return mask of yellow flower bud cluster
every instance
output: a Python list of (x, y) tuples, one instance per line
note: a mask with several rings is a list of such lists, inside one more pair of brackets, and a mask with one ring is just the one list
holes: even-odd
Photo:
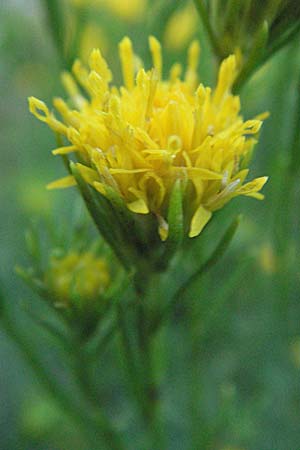
[(48, 269), (45, 274), (45, 283), (48, 287), (55, 301), (55, 306), (59, 308), (66, 308), (70, 307), (74, 298), (84, 304), (91, 302), (96, 302), (109, 286), (110, 282), (110, 276), (107, 264), (105, 260), (97, 256), (91, 252), (80, 253), (73, 250), (61, 257), (57, 256), (52, 256), (50, 260)]

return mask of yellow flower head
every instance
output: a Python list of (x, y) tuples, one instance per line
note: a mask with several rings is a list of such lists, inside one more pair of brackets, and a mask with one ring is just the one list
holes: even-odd
[(110, 274), (106, 263), (104, 259), (98, 257), (91, 252), (80, 253), (75, 251), (71, 251), (62, 257), (53, 256), (50, 261), (49, 267), (45, 275), (45, 280), (55, 300), (55, 304), (59, 307), (67, 308), (71, 306), (72, 298), (80, 299), (83, 305), (85, 305), (90, 302), (95, 303), (110, 285)]
[[(234, 55), (227, 58), (220, 67), (217, 85), (213, 91), (199, 83), (197, 77), (197, 67), (200, 48), (196, 41), (189, 47), (187, 68), (182, 76), (182, 67), (176, 63), (171, 69), (167, 80), (162, 80), (163, 64), (160, 44), (154, 37), (150, 37), (149, 42), (154, 67), (149, 72), (140, 66), (140, 61), (134, 53), (131, 42), (126, 36), (119, 45), (124, 84), (121, 88), (111, 85), (112, 75), (99, 50), (93, 50), (90, 56), (88, 70), (77, 60), (73, 67), (73, 74), (63, 73), (63, 83), (69, 95), (68, 105), (60, 98), (54, 99), (54, 106), (61, 118), (60, 122), (41, 100), (29, 98), (30, 110), (39, 120), (47, 123), (55, 132), (65, 136), (69, 144), (52, 152), (63, 155), (73, 152), (77, 155), (77, 167), (84, 180), (103, 195), (107, 196), (107, 189), (113, 189), (124, 201), (130, 211), (139, 215), (151, 214), (157, 218), (159, 233), (163, 241), (168, 237), (168, 211), (171, 193), (176, 182), (180, 181), (183, 194), (183, 206), (188, 235), (193, 237), (198, 235), (216, 210), (221, 208), (234, 197), (241, 195), (262, 199), (261, 189), (268, 178), (261, 177), (244, 184), (248, 171), (247, 167), (263, 116), (245, 122), (240, 114), (240, 98), (231, 94), (231, 88), (236, 75), (236, 60)], [(49, 188), (64, 187), (76, 184), (74, 177), (70, 176), (51, 184)]]

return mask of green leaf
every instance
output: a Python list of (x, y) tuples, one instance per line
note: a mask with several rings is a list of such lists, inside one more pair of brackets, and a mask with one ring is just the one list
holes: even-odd
[(39, 295), (43, 298), (45, 298), (48, 300), (49, 297), (48, 292), (44, 283), (40, 279), (36, 277), (36, 275), (34, 271), (30, 269), (25, 269), (20, 266), (16, 266), (15, 271), (30, 288)]
[(263, 58), (265, 53), (269, 35), (269, 27), (267, 21), (264, 21), (258, 31), (255, 38), (250, 52), (248, 58), (235, 82), (232, 90), (236, 93), (240, 90), (253, 73), (262, 63)]
[[(141, 225), (139, 225), (135, 219), (135, 214), (130, 211), (127, 207), (124, 201), (121, 197), (116, 190), (109, 186), (105, 186), (106, 194), (108, 199), (111, 203), (123, 234), (123, 245), (125, 246), (129, 243), (130, 247), (128, 250), (132, 255), (133, 259), (139, 259), (143, 255), (144, 257), (145, 250), (147, 243), (147, 236), (143, 233), (143, 229)], [(136, 252), (140, 251), (140, 255)]]
[(215, 54), (219, 60), (222, 60), (225, 56), (221, 44), (218, 39), (212, 27), (207, 9), (207, 8), (204, 4), (203, 0), (194, 0), (194, 3), (198, 13), (199, 13), (200, 17), (205, 28), (209, 38)]
[(63, 8), (63, 2), (56, 0), (43, 0), (44, 5), (46, 14), (46, 18), (48, 22), (49, 30), (51, 34), (63, 67), (66, 67), (65, 56), (65, 31), (66, 29), (65, 16)]
[(89, 186), (82, 178), (75, 163), (71, 162), (70, 167), (75, 178), (79, 189), (88, 210), (94, 222), (101, 234), (113, 250), (121, 262), (128, 271), (132, 265), (131, 257), (124, 250), (124, 245), (123, 232), (120, 228), (119, 222), (109, 201), (102, 195)]
[(63, 347), (68, 347), (70, 350), (70, 341), (69, 343), (70, 336), (66, 335), (68, 334), (61, 331), (61, 330), (48, 320), (40, 316), (32, 310), (30, 309), (28, 304), (22, 301), (22, 305), (24, 310), (28, 315), (37, 325), (43, 329), (47, 330), (49, 334), (50, 334), (54, 337), (62, 344), (63, 344)]
[(5, 301), (3, 292), (2, 291), (2, 287), (0, 290), (0, 319), (3, 316), (5, 307)]
[(25, 232), (25, 241), (27, 250), (31, 258), (32, 263), (37, 271), (39, 272), (41, 268), (41, 252), (39, 235), (38, 231), (34, 225), (33, 223)]

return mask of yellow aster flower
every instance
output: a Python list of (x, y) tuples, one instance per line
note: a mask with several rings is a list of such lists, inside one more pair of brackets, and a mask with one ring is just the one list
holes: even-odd
[[(154, 67), (148, 71), (141, 67), (128, 38), (123, 39), (119, 47), (124, 83), (120, 88), (111, 85), (112, 75), (99, 50), (92, 50), (89, 61), (89, 71), (77, 60), (73, 67), (73, 75), (64, 72), (62, 79), (70, 99), (68, 104), (60, 98), (54, 99), (54, 106), (61, 117), (59, 121), (43, 102), (33, 97), (29, 99), (30, 111), (53, 130), (67, 138), (69, 144), (57, 149), (52, 153), (63, 155), (74, 152), (78, 157), (77, 168), (85, 181), (103, 195), (108, 197), (108, 189), (113, 189), (124, 201), (131, 212), (140, 215), (150, 214), (157, 218), (159, 233), (163, 241), (168, 237), (168, 211), (173, 188), (179, 181), (183, 194), (183, 209), (188, 235), (193, 238), (200, 233), (215, 211), (221, 208), (234, 197), (241, 195), (262, 199), (260, 191), (268, 178), (263, 177), (244, 183), (248, 173), (247, 167), (264, 115), (245, 122), (240, 114), (240, 98), (231, 94), (231, 88), (236, 75), (236, 56), (230, 56), (221, 64), (216, 88), (212, 90), (198, 83), (197, 69), (200, 47), (195, 40), (189, 48), (187, 69), (182, 77), (182, 67), (176, 63), (171, 69), (167, 80), (162, 79), (163, 65), (160, 43), (152, 36), (149, 40)], [(72, 175), (51, 184), (51, 188), (75, 185)]]

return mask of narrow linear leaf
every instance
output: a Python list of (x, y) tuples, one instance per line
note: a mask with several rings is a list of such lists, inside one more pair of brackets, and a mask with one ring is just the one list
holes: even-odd
[(262, 62), (265, 53), (269, 35), (269, 27), (267, 21), (264, 21), (261, 26), (257, 33), (256, 37), (253, 43), (252, 48), (245, 64), (241, 72), (234, 83), (233, 90), (236, 94), (243, 86), (257, 68)]
[(231, 242), (235, 234), (241, 219), (241, 216), (237, 216), (229, 226), (226, 231), (219, 243), (211, 255), (205, 263), (199, 267), (199, 269), (187, 279), (185, 283), (177, 290), (171, 300), (165, 308), (154, 321), (152, 327), (152, 332), (154, 332), (158, 329), (165, 319), (169, 317), (177, 303), (196, 281), (214, 266), (221, 258), (227, 249)]
[[(126, 245), (127, 242), (131, 243), (130, 248), (127, 250), (133, 252), (133, 249), (137, 250), (138, 248), (143, 249), (145, 246), (146, 240), (146, 236), (143, 236), (142, 232), (141, 227), (139, 227), (134, 217), (134, 215), (127, 207), (124, 201), (117, 192), (112, 187), (106, 186), (105, 188), (107, 197), (111, 203), (115, 213), (118, 222), (122, 231), (123, 237), (123, 245)], [(135, 254), (133, 257), (138, 258), (139, 256)]]
[(82, 178), (75, 164), (71, 161), (70, 167), (75, 178), (79, 189), (84, 200), (87, 208), (97, 227), (101, 234), (111, 247), (119, 259), (126, 269), (130, 269), (131, 265), (131, 262), (126, 254), (124, 253), (123, 248), (122, 236), (120, 236), (120, 231), (115, 216), (107, 199), (100, 194), (92, 191), (92, 190)]
[(24, 269), (20, 266), (16, 266), (15, 271), (20, 278), (35, 292), (40, 296), (44, 298), (48, 299), (48, 293), (46, 287), (42, 281), (38, 278), (29, 270)]
[(70, 344), (67, 339), (68, 339), (67, 335), (65, 334), (61, 331), (54, 325), (46, 319), (38, 316), (35, 312), (30, 309), (27, 303), (23, 303), (23, 308), (24, 310), (28, 315), (37, 325), (43, 329), (47, 330), (49, 334), (50, 334), (58, 340), (65, 348), (67, 346), (69, 349), (71, 344)]

